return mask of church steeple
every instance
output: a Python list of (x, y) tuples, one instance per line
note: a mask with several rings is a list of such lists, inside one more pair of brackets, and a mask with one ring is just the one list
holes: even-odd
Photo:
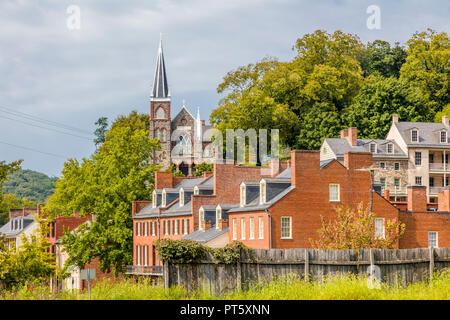
[(162, 36), (160, 36), (160, 41), (156, 65), (155, 72), (154, 80), (151, 97), (153, 100), (170, 98), (170, 91), (168, 87), (167, 77), (166, 72), (163, 52), (162, 45)]

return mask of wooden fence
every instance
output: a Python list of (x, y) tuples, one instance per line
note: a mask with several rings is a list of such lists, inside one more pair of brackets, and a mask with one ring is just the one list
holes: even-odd
[(430, 273), (450, 267), (450, 248), (420, 248), (416, 249), (401, 249), (397, 250), (379, 249), (347, 250), (286, 249), (266, 249), (241, 250), (241, 262), (236, 264), (216, 264), (210, 254), (202, 263), (192, 264), (172, 264), (164, 263), (163, 274), (165, 287), (180, 285), (186, 288), (191, 292), (195, 290), (207, 290), (216, 295), (220, 295), (238, 288), (246, 289), (251, 284), (269, 281), (277, 276), (292, 274), (315, 281), (320, 281), (326, 276), (342, 273), (350, 273), (358, 275), (370, 275), (389, 284), (399, 284), (404, 285), (425, 280), (430, 277)]

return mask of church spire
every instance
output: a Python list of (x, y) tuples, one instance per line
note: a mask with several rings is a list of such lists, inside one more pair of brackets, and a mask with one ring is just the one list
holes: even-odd
[(158, 52), (157, 60), (156, 64), (154, 81), (153, 86), (151, 98), (155, 99), (162, 98), (166, 98), (170, 97), (170, 90), (169, 92), (165, 66), (162, 45), (162, 35), (160, 35), (160, 42)]

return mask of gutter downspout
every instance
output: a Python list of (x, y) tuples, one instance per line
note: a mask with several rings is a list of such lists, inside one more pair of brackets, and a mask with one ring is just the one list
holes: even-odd
[(265, 211), (269, 218), (269, 249), (272, 249), (272, 217), (270, 213), (269, 214), (268, 209), (265, 209)]

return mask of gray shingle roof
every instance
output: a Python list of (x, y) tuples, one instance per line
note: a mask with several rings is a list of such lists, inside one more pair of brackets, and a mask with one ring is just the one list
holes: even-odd
[(23, 227), (19, 229), (13, 230), (11, 230), (11, 220), (0, 228), (0, 234), (2, 234), (5, 236), (10, 237), (14, 237), (18, 235), (19, 235), (32, 224), (35, 222), (34, 217), (30, 214), (31, 215), (24, 216), (23, 219)]
[(163, 52), (162, 47), (162, 41), (160, 41), (156, 65), (155, 74), (152, 93), (152, 97), (157, 98), (167, 98), (169, 95), (169, 91), (166, 71)]
[(214, 239), (223, 234), (228, 232), (228, 227), (226, 227), (222, 229), (216, 229), (215, 225), (205, 230), (196, 230), (182, 238), (184, 240), (192, 240), (197, 241), (202, 243), (204, 242), (208, 242)]
[[(357, 145), (352, 147), (346, 138), (326, 138), (325, 140), (337, 158), (343, 158), (345, 152), (370, 152), (370, 144), (375, 142), (376, 146), (376, 152), (372, 154), (374, 158), (402, 158), (407, 159), (407, 155), (402, 151), (398, 145), (394, 140), (378, 139), (357, 139)], [(387, 147), (388, 143), (392, 143), (394, 148), (394, 154), (387, 153)]]
[[(448, 143), (449, 139), (449, 135), (447, 133), (447, 144), (439, 142), (439, 132), (443, 130), (449, 131), (450, 127), (446, 126), (442, 123), (424, 122), (398, 122), (394, 123), (405, 143), (410, 147), (418, 146), (421, 147), (429, 147), (450, 148), (450, 146)], [(415, 128), (418, 130), (419, 142), (411, 142), (411, 130)]]
[(258, 211), (270, 208), (272, 205), (276, 203), (293, 190), (295, 189), (295, 186), (288, 186), (288, 187), (271, 199), (268, 203), (264, 204), (260, 204), (259, 197), (252, 201), (249, 205), (242, 207), (233, 208), (228, 211), (230, 213), (237, 212), (254, 211)]
[(288, 167), (277, 176), (274, 178), (289, 178), (290, 180), (291, 176), (291, 167)]

